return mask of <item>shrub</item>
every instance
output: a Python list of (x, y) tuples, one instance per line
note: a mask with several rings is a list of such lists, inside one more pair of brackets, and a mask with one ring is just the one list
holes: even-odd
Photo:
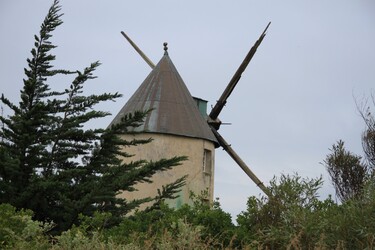
[(279, 180), (275, 177), (271, 180), (269, 188), (272, 194), (269, 198), (264, 196), (260, 198), (250, 197), (247, 203), (247, 210), (243, 212), (237, 217), (239, 236), (242, 241), (246, 244), (279, 249), (285, 247), (292, 242), (297, 242), (305, 248), (312, 248), (317, 241), (321, 238), (319, 226), (316, 222), (321, 221), (330, 207), (335, 206), (334, 202), (329, 198), (324, 201), (319, 201), (317, 192), (323, 183), (321, 178), (310, 179), (306, 178), (302, 178), (297, 174), (292, 176), (288, 175), (282, 175)]
[(33, 214), (31, 210), (24, 210), (16, 211), (16, 208), (8, 204), (0, 204), (0, 248), (19, 249), (35, 248), (42, 249), (48, 249), (48, 240), (43, 233), (51, 228), (51, 224), (44, 224), (40, 222), (31, 220)]

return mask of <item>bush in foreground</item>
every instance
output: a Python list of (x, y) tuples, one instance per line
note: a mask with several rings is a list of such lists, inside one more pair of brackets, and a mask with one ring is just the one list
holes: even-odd
[(212, 207), (206, 205), (203, 201), (198, 199), (195, 206), (184, 206), (176, 211), (162, 204), (158, 210), (136, 212), (133, 216), (127, 217), (117, 226), (109, 228), (105, 226), (112, 214), (98, 212), (91, 216), (80, 216), (80, 225), (65, 231), (59, 236), (51, 237), (45, 233), (48, 226), (31, 220), (31, 211), (17, 211), (9, 205), (0, 205), (0, 231), (1, 247), (13, 249), (128, 249), (375, 249), (375, 186), (372, 182), (365, 186), (363, 200), (352, 200), (342, 204), (336, 204), (330, 197), (322, 201), (318, 199), (317, 192), (321, 185), (321, 178), (310, 179), (302, 178), (297, 175), (291, 176), (287, 175), (279, 178), (274, 178), (270, 186), (275, 198), (255, 197), (249, 197), (247, 209), (237, 217), (238, 226), (232, 224), (228, 213), (222, 211), (218, 202)]

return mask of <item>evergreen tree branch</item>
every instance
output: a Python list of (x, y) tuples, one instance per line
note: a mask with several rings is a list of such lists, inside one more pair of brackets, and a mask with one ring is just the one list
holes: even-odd
[(154, 204), (145, 210), (148, 211), (156, 209), (160, 209), (160, 207), (161, 203), (165, 201), (167, 199), (174, 199), (178, 198), (178, 197), (177, 193), (181, 191), (183, 186), (185, 186), (188, 175), (186, 175), (178, 179), (172, 183), (165, 185), (167, 186), (162, 186), (162, 190), (158, 189), (158, 194), (157, 196), (153, 198), (154, 202)]

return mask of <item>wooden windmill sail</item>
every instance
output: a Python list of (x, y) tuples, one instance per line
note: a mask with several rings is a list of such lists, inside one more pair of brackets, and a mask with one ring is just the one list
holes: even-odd
[(218, 118), (219, 115), (226, 103), (229, 97), (240, 79), (242, 74), (255, 54), (257, 49), (263, 40), (265, 36), (270, 23), (269, 23), (259, 38), (255, 43), (248, 53), (228, 84), (226, 88), (219, 99), (216, 104), (213, 108), (210, 113), (208, 122), (213, 132), (219, 143), (223, 148), (236, 162), (241, 168), (251, 179), (266, 195), (270, 195), (269, 191), (259, 179), (250, 169), (247, 165), (232, 148), (219, 133), (218, 130), (220, 127), (221, 122)]
[[(211, 142), (215, 147), (221, 146), (235, 161), (241, 168), (251, 179), (267, 196), (271, 193), (269, 191), (234, 150), (218, 132), (221, 122), (218, 118), (229, 97), (240, 79), (242, 74), (248, 65), (265, 36), (270, 23), (269, 23), (259, 38), (252, 47), (229, 83), (214, 107), (204, 121), (204, 119), (197, 117), (197, 109), (192, 107), (194, 101), (183, 82), (168, 55), (166, 42), (164, 43), (165, 55), (156, 66), (123, 31), (122, 34), (153, 70), (136, 92), (115, 118), (112, 123), (113, 123), (127, 112), (138, 110), (142, 110), (156, 107), (157, 112), (149, 116), (144, 126), (146, 126), (138, 129), (150, 130), (156, 133), (162, 133), (200, 139), (207, 142)], [(173, 95), (170, 94), (170, 89), (167, 93), (161, 94), (162, 89), (166, 89), (172, 87)], [(170, 108), (167, 103), (171, 101), (177, 104)], [(174, 84), (169, 84), (168, 77), (173, 78)], [(213, 177), (209, 177), (208, 181), (213, 183)], [(156, 98), (148, 99), (151, 94)], [(207, 125), (201, 125), (202, 119)], [(207, 148), (207, 152), (211, 152), (212, 148)], [(164, 84), (169, 86), (159, 86)], [(156, 102), (148, 100), (157, 100)], [(176, 102), (177, 98), (180, 101)], [(175, 126), (170, 124), (176, 124)], [(159, 80), (163, 83), (158, 82)]]

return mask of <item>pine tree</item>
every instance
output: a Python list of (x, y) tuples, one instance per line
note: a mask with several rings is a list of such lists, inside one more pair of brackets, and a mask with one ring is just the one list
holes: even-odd
[[(126, 141), (119, 136), (128, 132), (128, 128), (139, 126), (148, 111), (142, 111), (126, 115), (121, 122), (105, 129), (84, 129), (87, 122), (110, 115), (110, 113), (94, 110), (95, 105), (107, 101), (113, 101), (122, 95), (109, 93), (85, 96), (83, 89), (87, 81), (94, 78), (93, 72), (100, 64), (96, 61), (82, 71), (74, 71), (54, 69), (51, 64), (56, 58), (50, 51), (56, 47), (50, 42), (51, 34), (62, 23), (59, 2), (55, 0), (41, 26), (39, 35), (35, 35), (35, 42), (31, 59), (27, 59), (28, 67), (24, 70), (26, 75), (18, 106), (2, 95), (0, 101), (12, 111), (12, 116), (0, 116), (1, 127), (0, 132), (0, 203), (8, 203), (20, 209), (25, 208), (34, 210), (34, 219), (42, 221), (53, 221), (56, 225), (53, 231), (57, 233), (67, 229), (78, 222), (79, 214), (90, 216), (96, 211), (110, 212), (114, 219), (118, 219), (144, 202), (155, 201), (154, 208), (165, 198), (173, 198), (185, 182), (185, 177), (179, 179), (167, 186), (162, 188), (157, 197), (146, 197), (132, 202), (116, 197), (119, 192), (126, 191), (130, 192), (135, 190), (134, 185), (140, 182), (151, 182), (151, 177), (158, 171), (164, 171), (180, 164), (187, 157), (177, 157), (151, 162), (142, 160), (125, 164), (119, 158), (130, 156), (122, 151), (123, 147), (140, 145), (152, 140), (140, 140)], [(58, 75), (74, 75), (74, 79), (65, 91), (53, 91), (48, 83)]]

